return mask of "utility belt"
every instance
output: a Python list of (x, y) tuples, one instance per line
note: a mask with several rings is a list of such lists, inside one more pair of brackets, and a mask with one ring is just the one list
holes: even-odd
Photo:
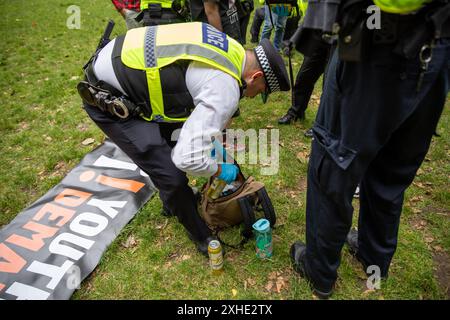
[(185, 22), (190, 19), (188, 19), (189, 11), (186, 7), (181, 5), (179, 1), (174, 1), (171, 8), (163, 8), (161, 4), (157, 3), (149, 4), (148, 8), (143, 10), (139, 16), (138, 14), (138, 21), (143, 21), (144, 26), (149, 26), (154, 25), (174, 23), (181, 22)]
[(93, 67), (96, 59), (96, 54), (84, 67), (85, 81), (78, 82), (77, 89), (79, 94), (85, 103), (91, 106), (98, 107), (101, 111), (117, 117), (122, 120), (137, 116), (141, 114), (141, 108), (133, 102), (128, 99), (128, 97), (114, 87), (107, 83), (98, 79), (95, 75)]

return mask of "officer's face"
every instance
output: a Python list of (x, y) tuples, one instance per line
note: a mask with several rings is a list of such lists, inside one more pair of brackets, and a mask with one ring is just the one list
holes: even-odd
[(257, 71), (250, 77), (246, 80), (247, 84), (247, 87), (244, 93), (244, 96), (252, 98), (266, 90), (266, 84), (263, 73), (262, 71)]

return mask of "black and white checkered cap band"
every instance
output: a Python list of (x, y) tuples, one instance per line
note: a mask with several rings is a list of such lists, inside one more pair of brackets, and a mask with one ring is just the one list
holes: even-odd
[(255, 51), (264, 73), (266, 81), (268, 85), (270, 92), (273, 92), (280, 91), (280, 86), (278, 80), (271, 67), (270, 66), (268, 59), (262, 46), (256, 46)]

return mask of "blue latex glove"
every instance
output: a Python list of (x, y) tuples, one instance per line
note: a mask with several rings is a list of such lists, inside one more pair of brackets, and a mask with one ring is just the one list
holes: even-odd
[(271, 11), (278, 15), (278, 16), (285, 17), (289, 16), (290, 15), (290, 11), (288, 7), (282, 4), (276, 4), (275, 6), (271, 6)]
[(222, 164), (221, 165), (221, 172), (218, 178), (224, 181), (228, 184), (229, 184), (236, 180), (239, 170), (237, 166), (233, 164), (229, 164), (226, 163)]
[(226, 157), (227, 155), (226, 150), (221, 143), (217, 140), (216, 139), (213, 143), (213, 148), (211, 151), (211, 156), (212, 158), (216, 158), (216, 154), (218, 157), (217, 161), (220, 163), (226, 161)]

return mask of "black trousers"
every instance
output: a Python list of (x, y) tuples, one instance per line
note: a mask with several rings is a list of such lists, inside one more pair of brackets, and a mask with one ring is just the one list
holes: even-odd
[(262, 25), (264, 21), (265, 15), (264, 7), (259, 7), (261, 8), (256, 9), (250, 31), (251, 35), (251, 41), (255, 43), (255, 42), (259, 42), (259, 36), (261, 28)]
[(429, 148), (432, 137), (443, 109), (449, 86), (450, 40), (439, 40), (433, 50), (433, 57), (419, 90), (417, 86), (420, 70), (419, 58), (408, 60), (394, 54), (389, 46), (372, 46), (370, 60), (359, 63), (344, 62), (334, 53), (329, 66), (321, 102), (313, 129), (314, 137), (308, 173), (306, 220), (306, 269), (316, 287), (325, 291), (331, 289), (337, 277), (341, 251), (351, 226), (353, 210), (352, 199), (355, 188), (360, 182), (360, 206), (358, 228), (359, 254), (366, 264), (379, 266), (382, 278), (387, 276), (391, 260), (396, 250), (399, 225), (405, 191), (412, 182)]
[(161, 124), (146, 121), (140, 118), (134, 118), (124, 121), (120, 121), (94, 107), (85, 104), (84, 107), (89, 116), (106, 135), (122, 150), (144, 171), (149, 175), (155, 186), (159, 191), (159, 195), (163, 203), (178, 219), (195, 241), (203, 241), (212, 233), (198, 214), (196, 198), (188, 184), (188, 180), (184, 172), (176, 168), (171, 158), (171, 152), (177, 141), (172, 141), (172, 133), (180, 128), (182, 124)]
[(324, 72), (328, 62), (331, 50), (331, 45), (324, 44), (318, 48), (312, 56), (305, 56), (299, 72), (297, 74), (293, 90), (293, 101), (292, 105), (288, 111), (289, 114), (295, 117), (303, 117), (306, 110), (316, 82)]

